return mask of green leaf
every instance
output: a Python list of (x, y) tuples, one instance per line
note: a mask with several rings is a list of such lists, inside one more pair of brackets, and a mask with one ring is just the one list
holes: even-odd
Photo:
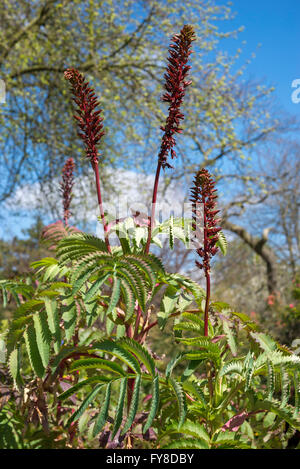
[(264, 333), (256, 332), (250, 332), (251, 337), (259, 344), (261, 348), (267, 352), (271, 352), (277, 350), (277, 346), (275, 341), (268, 335)]
[(216, 243), (216, 246), (219, 247), (223, 255), (226, 256), (227, 252), (227, 241), (225, 236), (223, 232), (221, 231), (219, 231), (218, 235), (218, 239)]
[(54, 348), (55, 352), (58, 353), (60, 349), (61, 341), (61, 331), (59, 317), (58, 313), (57, 302), (54, 300), (45, 297), (44, 301), (47, 315), (47, 319), (49, 327), (50, 330), (55, 339)]
[(100, 288), (110, 276), (110, 273), (105, 273), (96, 280), (94, 282), (92, 286), (87, 292), (84, 299), (85, 302), (89, 302), (92, 298), (100, 293), (99, 290)]
[(27, 328), (24, 334), (25, 343), (30, 362), (32, 368), (37, 376), (41, 379), (44, 375), (45, 369), (42, 362), (40, 354), (38, 349), (36, 337), (35, 330), (32, 324), (26, 327)]
[(147, 420), (143, 429), (143, 433), (145, 434), (152, 424), (157, 412), (159, 403), (159, 379), (158, 374), (154, 379), (152, 385), (152, 396), (151, 405), (149, 413)]
[(134, 237), (137, 248), (140, 244), (142, 240), (146, 238), (147, 233), (147, 229), (143, 227), (137, 227), (134, 232)]
[(151, 289), (153, 289), (155, 285), (157, 276), (152, 264), (152, 259), (147, 256), (135, 255), (136, 256), (130, 255), (132, 256), (126, 256), (126, 259), (130, 261), (131, 263), (135, 265), (143, 272), (145, 276), (148, 280), (151, 287)]
[(118, 266), (117, 268), (118, 272), (118, 276), (121, 276), (125, 280), (132, 290), (135, 297), (138, 301), (140, 305), (143, 310), (145, 309), (146, 295), (146, 286), (143, 282), (143, 279), (139, 272), (133, 269), (134, 273), (126, 267)]
[(67, 427), (69, 427), (71, 423), (77, 421), (92, 402), (93, 402), (100, 390), (103, 386), (102, 382), (101, 384), (97, 384), (93, 390), (91, 392), (84, 400), (78, 409), (72, 414), (67, 423)]
[(219, 373), (220, 377), (227, 375), (225, 374), (229, 374), (236, 373), (242, 375), (244, 370), (243, 363), (244, 362), (240, 359), (236, 360), (238, 361), (232, 361), (224, 365), (222, 369), (221, 369)]
[(34, 326), (36, 335), (36, 339), (37, 345), (42, 362), (45, 368), (49, 365), (51, 339), (52, 339), (47, 320), (47, 316), (44, 310), (39, 313), (36, 313), (33, 317)]
[(96, 420), (95, 425), (93, 429), (93, 436), (95, 437), (102, 429), (107, 420), (109, 404), (110, 403), (111, 391), (111, 382), (109, 382), (106, 388), (106, 392), (103, 405), (101, 406), (101, 410)]
[(109, 353), (117, 357), (122, 361), (128, 365), (136, 374), (140, 374), (140, 367), (139, 363), (133, 354), (129, 353), (127, 350), (122, 347), (117, 343), (109, 340), (104, 340), (95, 344), (94, 345), (93, 350), (101, 350), (105, 352)]
[(179, 439), (172, 442), (168, 444), (163, 446), (162, 449), (209, 449), (209, 445), (204, 441), (196, 438), (189, 438), (185, 439), (181, 438), (179, 441)]
[(201, 388), (201, 384), (199, 381), (195, 382), (191, 381), (185, 381), (183, 384), (183, 389), (190, 394), (194, 395), (198, 400), (198, 405), (200, 402), (203, 404), (204, 408), (207, 404), (204, 393), (203, 392)]
[(86, 310), (87, 326), (90, 327), (91, 327), (98, 317), (103, 311), (103, 307), (98, 305), (98, 303), (97, 301), (93, 301), (89, 303), (84, 303), (84, 305)]
[(287, 422), (291, 426), (300, 431), (300, 423), (298, 414), (295, 418), (294, 407), (287, 405), (284, 407), (281, 406), (281, 402), (274, 399), (265, 399), (263, 400), (257, 400), (253, 408), (253, 411), (260, 410), (266, 410), (274, 413), (281, 419)]
[(300, 374), (297, 370), (294, 374), (293, 379), (294, 384), (295, 402), (295, 406), (294, 404), (295, 410), (295, 414), (296, 416), (299, 415), (300, 407), (300, 381), (299, 376), (300, 378)]
[(173, 216), (170, 217), (169, 234), (169, 243), (170, 249), (173, 249), (174, 247), (174, 220)]
[(76, 294), (82, 287), (92, 274), (97, 268), (97, 265), (95, 261), (92, 265), (86, 265), (84, 262), (83, 268), (81, 264), (77, 267), (73, 276), (72, 277), (73, 287), (72, 291), (72, 295)]
[(23, 382), (20, 372), (20, 349), (14, 349), (11, 353), (8, 360), (8, 365), (9, 371), (14, 381), (14, 386), (18, 389), (22, 388)]
[(130, 429), (132, 425), (137, 412), (138, 407), (140, 390), (141, 380), (141, 376), (142, 375), (138, 374), (135, 379), (134, 388), (130, 405), (128, 416), (125, 424), (123, 429), (121, 433), (124, 434)]
[(183, 359), (184, 359), (185, 355), (186, 352), (180, 352), (180, 353), (174, 356), (167, 365), (165, 374), (167, 379), (170, 377), (175, 366)]
[(83, 369), (91, 369), (95, 368), (108, 370), (123, 376), (125, 376), (125, 373), (122, 368), (118, 363), (103, 359), (91, 357), (92, 358), (87, 358), (76, 360), (72, 363), (70, 370), (71, 371), (73, 371)]
[(75, 303), (72, 295), (72, 297), (70, 297), (71, 302), (69, 304), (69, 301), (63, 302), (62, 312), (62, 318), (64, 322), (64, 327), (67, 341), (71, 340), (75, 331), (77, 322), (77, 308)]
[(126, 281), (122, 278), (120, 281), (121, 289), (123, 297), (125, 301), (126, 307), (125, 318), (125, 322), (129, 320), (133, 314), (134, 313), (135, 305), (135, 299), (132, 290)]
[(183, 424), (185, 420), (187, 411), (187, 407), (185, 394), (182, 387), (181, 383), (170, 377), (169, 381), (171, 384), (176, 396), (178, 404), (179, 412), (179, 423), (178, 427), (180, 430), (180, 428)]
[(112, 434), (112, 439), (114, 438), (120, 427), (122, 423), (123, 415), (124, 404), (125, 400), (127, 385), (127, 378), (125, 377), (123, 378), (122, 378), (120, 382), (119, 397), (116, 412), (113, 431)]
[(115, 275), (114, 274), (113, 281), (113, 285), (111, 293), (111, 297), (106, 314), (109, 315), (117, 305), (120, 297), (120, 291), (121, 293), (120, 286), (120, 279)]
[(74, 385), (58, 396), (58, 401), (62, 401), (68, 398), (77, 392), (84, 387), (93, 384), (101, 382), (102, 385), (102, 382), (99, 377), (95, 376), (89, 378), (85, 380), (80, 381)]
[(235, 358), (237, 355), (237, 345), (236, 340), (235, 333), (232, 329), (228, 324), (226, 320), (224, 321), (223, 322), (223, 329), (225, 333), (227, 338), (227, 342), (231, 351), (232, 354)]
[[(187, 435), (203, 441), (207, 443), (209, 445), (210, 441), (210, 437), (203, 425), (187, 420), (181, 427), (179, 432), (185, 436)], [(167, 435), (174, 434), (178, 433), (178, 429), (177, 425), (173, 425), (164, 432), (162, 436)]]
[(272, 399), (275, 389), (275, 371), (273, 366), (271, 362), (268, 359), (267, 366), (268, 371), (267, 376), (267, 397), (268, 399)]
[(125, 348), (133, 353), (136, 357), (140, 359), (147, 369), (152, 376), (154, 377), (156, 373), (155, 370), (155, 363), (153, 359), (147, 350), (137, 342), (132, 339), (128, 338), (124, 338), (119, 341), (119, 345)]

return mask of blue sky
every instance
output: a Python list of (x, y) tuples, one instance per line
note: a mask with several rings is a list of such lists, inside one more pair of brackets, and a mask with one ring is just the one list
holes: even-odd
[[(232, 11), (236, 13), (235, 19), (220, 24), (220, 29), (232, 30), (244, 25), (244, 31), (240, 33), (236, 39), (224, 40), (220, 45), (230, 54), (234, 54), (238, 48), (242, 48), (241, 64), (250, 57), (253, 52), (257, 55), (247, 67), (245, 77), (260, 80), (263, 84), (275, 86), (275, 94), (280, 105), (289, 113), (299, 116), (300, 110), (300, 104), (292, 103), (291, 96), (293, 90), (291, 86), (293, 80), (300, 78), (300, 0), (232, 0)], [(31, 225), (32, 217), (26, 217), (20, 222), (7, 218), (0, 228), (0, 237), (8, 238), (13, 234), (21, 235), (21, 230)], [(224, 5), (225, 0), (215, 0), (217, 4)]]
[[(294, 79), (300, 79), (300, 0), (232, 0), (232, 11), (237, 13), (234, 19), (227, 24), (233, 29), (244, 26), (244, 31), (240, 33), (237, 40), (224, 41), (223, 45), (228, 44), (227, 48), (229, 52), (233, 52), (240, 46), (242, 41), (247, 41), (242, 47), (244, 58), (250, 58), (252, 51), (257, 55), (248, 66), (246, 75), (262, 80), (267, 84), (274, 85), (279, 102), (288, 112), (299, 115), (300, 111), (300, 104), (293, 103), (291, 99), (292, 88), (291, 84)], [(217, 0), (217, 4), (224, 4), (222, 0)]]

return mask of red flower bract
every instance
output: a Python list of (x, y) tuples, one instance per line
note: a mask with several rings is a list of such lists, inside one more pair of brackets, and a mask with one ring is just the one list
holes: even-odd
[(111, 250), (108, 235), (108, 226), (106, 222), (102, 199), (100, 181), (98, 162), (99, 159), (97, 145), (104, 134), (102, 122), (104, 118), (100, 117), (101, 109), (96, 110), (97, 106), (100, 104), (93, 90), (83, 76), (75, 69), (69, 68), (64, 73), (65, 78), (71, 83), (71, 90), (74, 96), (74, 101), (78, 107), (74, 116), (74, 117), (78, 122), (78, 126), (80, 130), (78, 133), (79, 137), (84, 141), (86, 156), (90, 159), (95, 176), (97, 195), (101, 219), (102, 219), (105, 235), (105, 242), (109, 253)]
[(102, 111), (101, 109), (96, 110), (100, 103), (95, 95), (94, 91), (85, 79), (82, 74), (75, 69), (69, 68), (64, 73), (65, 78), (71, 83), (71, 90), (74, 96), (74, 101), (78, 107), (74, 116), (74, 117), (78, 122), (78, 126), (80, 130), (78, 133), (79, 137), (83, 140), (86, 146), (86, 154), (93, 165), (98, 163), (98, 152), (97, 145), (104, 134), (102, 123), (103, 119), (100, 115)]
[(74, 184), (73, 173), (75, 167), (74, 158), (69, 158), (66, 162), (63, 168), (62, 175), (62, 180), (60, 185), (62, 196), (63, 203), (64, 219), (65, 224), (67, 225), (71, 214), (69, 210), (72, 196), (72, 189)]
[[(216, 245), (219, 237), (218, 233), (222, 229), (216, 225), (221, 221), (215, 218), (219, 210), (214, 210), (216, 206), (216, 194), (215, 183), (209, 172), (205, 169), (201, 169), (195, 176), (193, 187), (191, 191), (191, 197), (193, 216), (193, 226), (194, 230), (201, 229), (203, 230), (203, 247), (198, 247), (197, 250), (198, 255), (202, 258), (202, 262), (196, 261), (196, 265), (201, 269), (204, 269), (206, 276), (210, 273), (210, 260), (218, 252), (218, 248)], [(203, 221), (203, 225), (199, 227), (199, 220)], [(203, 212), (201, 215), (199, 208), (202, 208)]]
[(191, 53), (191, 43), (196, 39), (193, 28), (189, 25), (185, 25), (182, 29), (179, 34), (174, 35), (172, 39), (173, 43), (170, 46), (169, 51), (170, 55), (168, 59), (169, 64), (167, 68), (167, 72), (164, 76), (166, 80), (165, 85), (167, 92), (162, 96), (162, 100), (170, 103), (169, 110), (169, 114), (166, 120), (166, 125), (161, 127), (164, 133), (160, 150), (158, 157), (162, 167), (172, 167), (167, 161), (169, 152), (172, 159), (177, 156), (173, 148), (176, 144), (174, 136), (175, 133), (181, 133), (180, 120), (184, 120), (184, 116), (180, 111), (180, 106), (183, 100), (185, 93), (185, 88), (192, 82), (186, 80), (188, 72), (191, 67), (186, 64)]

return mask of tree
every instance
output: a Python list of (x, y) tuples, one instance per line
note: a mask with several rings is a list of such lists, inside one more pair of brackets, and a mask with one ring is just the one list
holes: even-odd
[(104, 111), (106, 134), (101, 163), (109, 162), (119, 166), (131, 166), (148, 171), (157, 148), (160, 126), (164, 120), (164, 110), (159, 104), (161, 93), (161, 73), (166, 64), (162, 45), (166, 44), (178, 21), (194, 24), (198, 38), (195, 48), (192, 76), (193, 83), (186, 104), (189, 127), (185, 131), (187, 138), (182, 139), (182, 144), (191, 143), (187, 152), (181, 149), (175, 171), (167, 173), (170, 178), (182, 179), (201, 165), (212, 166), (234, 160), (238, 166), (243, 164), (243, 153), (255, 143), (280, 127), (278, 120), (267, 115), (268, 100), (271, 90), (251, 84), (241, 87), (240, 78), (242, 70), (232, 71), (239, 54), (229, 59), (218, 50), (221, 41), (238, 32), (220, 33), (219, 22), (230, 19), (231, 13), (228, 7), (216, 5), (210, 0), (180, 2), (174, 1), (91, 0), (87, 2), (62, 0), (22, 0), (12, 2), (5, 0), (2, 5), (0, 65), (7, 91), (7, 102), (0, 109), (3, 189), (0, 196), (1, 201), (7, 199), (17, 187), (36, 182), (43, 191), (48, 191), (46, 181), (51, 181), (60, 169), (65, 158), (74, 156), (79, 174), (87, 171), (79, 156), (81, 152), (71, 121), (72, 107), (66, 98), (67, 88), (62, 72), (73, 64), (91, 79), (99, 94)]

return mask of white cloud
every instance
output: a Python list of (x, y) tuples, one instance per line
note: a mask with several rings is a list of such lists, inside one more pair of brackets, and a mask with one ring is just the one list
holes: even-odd
[[(128, 170), (118, 169), (105, 173), (105, 178), (112, 186), (114, 190), (105, 191), (102, 180), (102, 193), (104, 209), (117, 218), (130, 216), (133, 211), (137, 210), (143, 213), (150, 213), (154, 176)], [(19, 187), (13, 195), (6, 201), (6, 209), (15, 209), (29, 216), (42, 207), (45, 213), (51, 207), (56, 209), (57, 218), (62, 218), (62, 205), (59, 187), (59, 177), (44, 185), (42, 191), (39, 183)], [(71, 211), (75, 222), (86, 221), (94, 223), (96, 229), (99, 213), (93, 171), (88, 176), (76, 177), (73, 192), (73, 199), (71, 205)], [(163, 173), (161, 175), (156, 215), (161, 221), (167, 219), (173, 213), (175, 217), (183, 216), (185, 193), (180, 185), (176, 183), (170, 183), (166, 189)]]

